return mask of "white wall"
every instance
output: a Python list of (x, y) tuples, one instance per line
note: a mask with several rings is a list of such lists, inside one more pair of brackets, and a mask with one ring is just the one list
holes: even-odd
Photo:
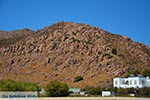
[(147, 79), (147, 86), (150, 87), (150, 80), (148, 76)]
[[(131, 88), (131, 87), (135, 88), (139, 87), (140, 88), (147, 86), (147, 82), (149, 81), (150, 83), (150, 79), (148, 79), (145, 77), (129, 77), (127, 78), (113, 78), (113, 87), (121, 88), (119, 87), (124, 88)], [(128, 80), (128, 84), (124, 84), (122, 84), (123, 82), (124, 80), (124, 83), (126, 83)], [(116, 82), (117, 80), (117, 84), (115, 84)], [(142, 84), (143, 83), (145, 84)]]
[[(113, 81), (113, 87), (117, 87), (118, 88), (123, 87), (125, 86), (121, 84), (124, 79), (125, 81), (125, 78), (114, 78)], [(115, 84), (116, 82), (117, 80), (117, 84)]]
[(112, 95), (111, 91), (102, 91), (102, 95), (103, 97), (106, 96), (112, 96)]

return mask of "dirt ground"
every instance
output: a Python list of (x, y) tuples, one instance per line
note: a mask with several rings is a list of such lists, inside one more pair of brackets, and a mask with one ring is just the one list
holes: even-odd
[(150, 98), (142, 98), (128, 97), (44, 97), (42, 98), (27, 98), (29, 99), (25, 98), (15, 98), (7, 99), (5, 98), (6, 99), (0, 98), (0, 100), (150, 100)]

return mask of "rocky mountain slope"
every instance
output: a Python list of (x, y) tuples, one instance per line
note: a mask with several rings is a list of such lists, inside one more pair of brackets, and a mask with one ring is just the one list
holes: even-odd
[(4, 31), (1, 31), (0, 29), (0, 47), (6, 45), (11, 44), (17, 42), (17, 41), (25, 38), (31, 35), (34, 35), (34, 31), (33, 31), (29, 29), (26, 28), (22, 30), (16, 30), (8, 32)]
[[(0, 36), (3, 36), (3, 38), (0, 38), (0, 79), (11, 79), (19, 81), (23, 81), (36, 83), (45, 86), (49, 81), (57, 80), (65, 82), (71, 86), (79, 87), (92, 86), (111, 86), (113, 77), (120, 77), (125, 75), (129, 70), (133, 69), (137, 69), (141, 71), (147, 68), (150, 69), (150, 48), (143, 44), (135, 42), (128, 38), (123, 36), (113, 34), (98, 28), (94, 27), (84, 24), (78, 24), (70, 22), (59, 22), (49, 26), (48, 26), (43, 29), (39, 30), (35, 32), (28, 29), (21, 30), (17, 31), (13, 31), (13, 37), (11, 32), (7, 32), (7, 37), (1, 34), (6, 34), (4, 31), (0, 31)], [(74, 78), (77, 76), (82, 76), (83, 80), (79, 82), (74, 83)]]

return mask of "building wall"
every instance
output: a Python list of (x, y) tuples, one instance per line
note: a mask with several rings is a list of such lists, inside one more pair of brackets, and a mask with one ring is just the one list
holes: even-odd
[(147, 86), (150, 87), (150, 80), (148, 76), (147, 79)]
[(118, 87), (116, 88), (123, 87), (125, 87), (121, 84), (123, 83), (121, 82), (125, 80), (125, 78), (114, 78), (113, 81), (113, 87)]
[(74, 93), (72, 94), (80, 94), (80, 88), (70, 88), (69, 91), (72, 92)]
[(102, 91), (102, 95), (103, 97), (106, 96), (114, 96), (114, 92), (108, 91)]
[(115, 87), (119, 88), (120, 86), (119, 87), (120, 82), (120, 78), (113, 78), (113, 87)]
[(113, 87), (121, 88), (119, 87), (124, 88), (131, 88), (131, 87), (135, 88), (139, 87), (140, 88), (145, 87), (149, 85), (150, 87), (150, 79), (149, 79), (145, 77), (129, 77), (127, 78), (114, 78), (113, 81)]

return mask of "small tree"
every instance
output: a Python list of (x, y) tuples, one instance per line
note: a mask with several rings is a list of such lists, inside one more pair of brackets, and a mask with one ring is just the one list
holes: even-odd
[(83, 78), (82, 76), (76, 76), (74, 80), (74, 82), (78, 82), (84, 79)]
[(117, 88), (117, 94), (115, 95), (120, 96), (128, 96), (129, 92), (128, 89), (123, 88), (119, 88), (118, 90)]
[(129, 70), (128, 74), (126, 75), (128, 76), (132, 75), (136, 76), (141, 73), (137, 70), (133, 69), (134, 70)]
[(117, 49), (115, 48), (113, 48), (112, 51), (113, 54), (117, 55)]
[(101, 87), (88, 87), (88, 86), (84, 88), (83, 91), (86, 91), (87, 94), (92, 95), (101, 95), (101, 94), (104, 89)]
[(93, 95), (102, 95), (103, 88), (99, 87), (97, 87), (93, 89)]
[(46, 88), (47, 95), (51, 97), (59, 97), (68, 96), (69, 94), (68, 89), (68, 85), (67, 84), (56, 81), (52, 81), (54, 82), (49, 83)]
[(145, 69), (142, 73), (143, 76), (148, 77), (146, 76), (150, 77), (150, 69)]

